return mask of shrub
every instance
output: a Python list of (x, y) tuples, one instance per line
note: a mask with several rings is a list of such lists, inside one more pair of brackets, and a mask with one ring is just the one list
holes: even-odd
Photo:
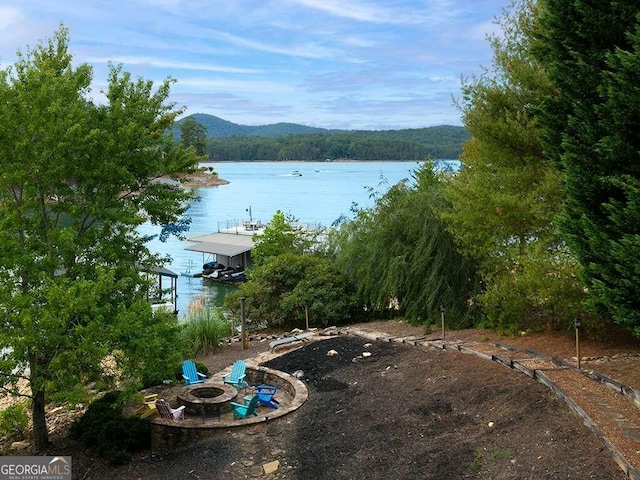
[(274, 257), (270, 256), (259, 266), (252, 269), (251, 280), (240, 285), (237, 290), (226, 295), (224, 305), (237, 316), (240, 312), (241, 298), (245, 298), (245, 309), (250, 312), (253, 318), (266, 322), (269, 328), (285, 330), (296, 327), (305, 328), (308, 315), (310, 325), (314, 327), (325, 327), (331, 325), (340, 325), (352, 320), (356, 311), (362, 309), (355, 296), (355, 287), (328, 258), (312, 255), (300, 255), (292, 253), (286, 253)]
[(225, 337), (231, 335), (231, 328), (220, 308), (205, 307), (203, 308), (190, 310), (183, 331), (186, 343), (191, 347), (193, 356), (204, 356), (212, 353), (217, 349), (219, 341)]
[(195, 363), (197, 371), (204, 374), (208, 376), (209, 375), (209, 371), (207, 366), (205, 364), (196, 361)]
[(28, 430), (29, 418), (24, 403), (17, 403), (8, 407), (0, 413), (0, 435), (6, 436), (9, 440), (23, 440), (26, 436)]
[[(140, 374), (140, 380), (143, 388), (162, 384), (163, 380), (171, 378), (174, 367), (181, 359), (189, 355), (191, 351), (190, 346), (184, 342), (183, 325), (171, 314), (163, 313), (165, 317), (163, 322), (154, 326), (157, 335), (152, 339), (147, 339), (144, 344), (140, 344), (135, 355), (135, 363), (142, 367)], [(135, 385), (137, 389), (141, 385)]]
[(154, 372), (148, 373), (150, 372), (143, 372), (142, 379), (142, 388), (144, 389), (158, 385), (159, 385), (166, 379), (161, 375), (159, 375)]
[(95, 450), (99, 456), (114, 464), (125, 464), (131, 459), (131, 453), (151, 446), (151, 426), (149, 420), (136, 417), (122, 417), (121, 412), (121, 392), (110, 392), (91, 404), (82, 418), (72, 424), (70, 431), (71, 437), (78, 440), (84, 445)]
[[(145, 389), (159, 385), (163, 384), (167, 380), (171, 380), (173, 369), (173, 364), (166, 368), (162, 369), (161, 371), (154, 369), (146, 368), (142, 373), (141, 379), (142, 383), (142, 388)], [(177, 379), (182, 379), (181, 374)]]

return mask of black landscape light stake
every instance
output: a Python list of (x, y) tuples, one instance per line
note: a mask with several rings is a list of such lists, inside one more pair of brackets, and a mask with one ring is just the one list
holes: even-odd
[(581, 325), (581, 321), (579, 317), (575, 317), (574, 320), (575, 331), (576, 339), (576, 349), (577, 363), (577, 367), (580, 371), (581, 365), (580, 347), (579, 342), (579, 330)]
[(443, 341), (445, 338), (445, 308), (442, 304), (439, 308), (441, 315), (442, 336)]

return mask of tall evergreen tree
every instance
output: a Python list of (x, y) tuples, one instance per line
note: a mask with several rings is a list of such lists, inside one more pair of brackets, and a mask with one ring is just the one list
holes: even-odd
[(206, 137), (206, 128), (201, 124), (191, 117), (187, 117), (180, 125), (181, 141), (186, 147), (193, 147), (198, 156), (208, 156)]
[(541, 108), (541, 122), (545, 128), (545, 150), (564, 172), (567, 197), (560, 223), (561, 232), (584, 268), (586, 282), (596, 302), (605, 307), (617, 323), (632, 329), (640, 337), (640, 297), (636, 294), (640, 279), (640, 209), (638, 193), (640, 189), (640, 143), (638, 125), (638, 93), (637, 82), (640, 66), (638, 59), (638, 17), (640, 6), (637, 1), (584, 1), (544, 0), (545, 8), (540, 18), (535, 54), (545, 70), (555, 92), (545, 98)]
[(452, 209), (442, 213), (462, 249), (481, 263), (485, 290), (479, 298), (489, 321), (502, 329), (509, 330), (543, 327), (542, 321), (560, 324), (572, 318), (580, 304), (581, 286), (574, 279), (576, 266), (556, 232), (554, 221), (563, 200), (560, 172), (552, 166), (543, 152), (534, 108), (550, 87), (543, 70), (530, 54), (531, 42), (539, 7), (534, 0), (522, 0), (513, 4), (498, 22), (503, 34), (490, 37), (494, 54), (492, 67), (479, 77), (470, 79), (463, 84), (463, 97), (460, 103), (465, 125), (472, 134), (472, 140), (465, 145), (461, 158), (464, 168), (449, 183), (445, 193), (452, 203)]

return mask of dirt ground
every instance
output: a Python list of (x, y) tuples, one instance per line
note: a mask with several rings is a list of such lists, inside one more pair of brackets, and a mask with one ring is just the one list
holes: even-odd
[[(310, 397), (299, 410), (273, 421), (239, 429), (228, 429), (215, 437), (166, 453), (140, 452), (130, 464), (118, 467), (109, 465), (62, 434), (55, 437), (51, 454), (73, 456), (73, 479), (158, 479), (207, 479), (286, 478), (299, 480), (418, 479), (625, 479), (601, 441), (547, 388), (526, 376), (489, 361), (456, 352), (432, 350), (390, 342), (371, 342), (345, 333), (281, 355), (265, 365), (289, 373), (302, 369)], [(637, 388), (639, 344), (618, 338), (616, 347), (608, 341), (582, 343), (583, 369), (595, 365), (598, 371), (609, 370), (618, 381)], [(447, 332), (447, 340), (498, 342), (569, 360), (576, 354), (575, 339), (570, 335), (526, 335), (509, 339), (485, 330)], [(221, 347), (219, 353), (201, 360), (213, 371), (222, 370), (238, 358), (250, 358), (268, 349), (268, 341), (252, 341), (246, 351), (239, 342)], [(425, 335), (424, 330), (399, 322), (379, 322), (356, 326), (362, 329), (394, 335)], [(278, 472), (264, 475), (262, 465), (278, 461)], [(335, 356), (326, 356), (329, 349), (339, 353)]]

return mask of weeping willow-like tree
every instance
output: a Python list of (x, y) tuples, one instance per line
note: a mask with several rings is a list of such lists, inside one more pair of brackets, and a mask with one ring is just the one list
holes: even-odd
[(458, 253), (453, 240), (436, 212), (436, 207), (442, 208), (441, 184), (431, 162), (426, 163), (413, 172), (413, 183), (399, 182), (377, 200), (374, 207), (358, 211), (354, 220), (344, 223), (330, 234), (328, 242), (330, 254), (336, 257), (337, 266), (357, 285), (357, 298), (371, 312), (385, 313), (390, 312), (403, 316), (414, 323), (433, 323), (440, 318), (440, 306), (446, 307), (451, 326), (464, 327), (471, 321), (470, 299), (475, 292), (477, 286), (474, 265)]

